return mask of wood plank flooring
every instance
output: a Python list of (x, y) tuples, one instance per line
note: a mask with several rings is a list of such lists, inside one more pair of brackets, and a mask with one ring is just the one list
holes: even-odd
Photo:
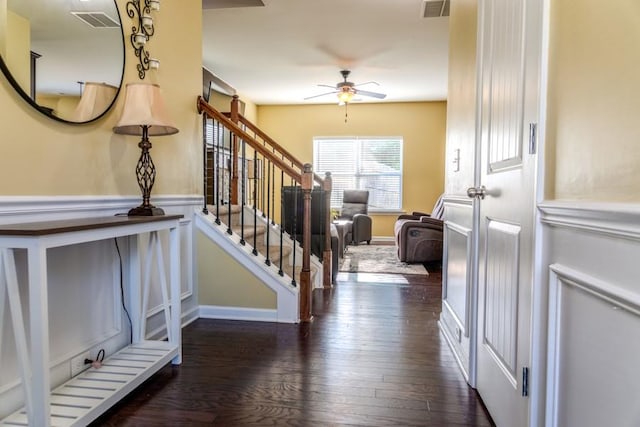
[(474, 390), (467, 386), (437, 326), (441, 303), (441, 274), (434, 270), (429, 277), (410, 275), (340, 273), (339, 282), (333, 290), (315, 290), (313, 310), (315, 317), (313, 323), (296, 325), (200, 319), (183, 329), (183, 363), (180, 367), (167, 366), (91, 425), (98, 426), (490, 426), (494, 425)]

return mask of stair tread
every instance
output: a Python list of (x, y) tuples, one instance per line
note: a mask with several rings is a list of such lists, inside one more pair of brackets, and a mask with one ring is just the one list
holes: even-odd
[(257, 236), (261, 236), (265, 234), (267, 227), (263, 225), (257, 225), (256, 227), (255, 228), (253, 224), (249, 225), (244, 225), (244, 233), (242, 233), (242, 227), (236, 226), (232, 226), (232, 231), (237, 234), (244, 237), (246, 241), (253, 238), (254, 234)]
[[(228, 217), (228, 212), (229, 206), (231, 206), (232, 218), (232, 230), (237, 236), (242, 236), (247, 244), (252, 246), (254, 243), (254, 231), (256, 235), (255, 243), (258, 253), (266, 257), (266, 243), (264, 235), (267, 232), (268, 226), (264, 224), (258, 224), (255, 228), (253, 224), (247, 224), (243, 227), (239, 226), (241, 207), (238, 205), (220, 205), (219, 217), (222, 222), (226, 224)], [(289, 277), (294, 277), (294, 266), (290, 264), (289, 257), (293, 251), (293, 248), (285, 243), (282, 248), (282, 256), (283, 260), (282, 267), (283, 273)], [(275, 241), (271, 241), (269, 247), (269, 260), (276, 268), (280, 268), (280, 253), (279, 238), (276, 237)], [(295, 276), (296, 284), (300, 282), (301, 265), (295, 265)], [(312, 283), (318, 273), (317, 269), (313, 264), (310, 266)], [(208, 205), (209, 212), (214, 216), (216, 212), (216, 205)], [(296, 241), (296, 248), (300, 244)], [(295, 261), (300, 263), (300, 258)], [(241, 233), (244, 227), (244, 234)]]
[(240, 213), (241, 209), (241, 205), (230, 205), (226, 204), (224, 205), (220, 205), (219, 210), (218, 210), (216, 205), (207, 205), (207, 209), (214, 215), (218, 212), (219, 212), (221, 216), (224, 212), (224, 214), (228, 214), (229, 208), (230, 206), (232, 214)]

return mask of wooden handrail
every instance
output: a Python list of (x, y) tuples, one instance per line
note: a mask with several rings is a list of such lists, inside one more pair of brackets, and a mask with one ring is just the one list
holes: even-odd
[(223, 124), (230, 130), (239, 136), (255, 150), (283, 170), (297, 182), (302, 183), (302, 174), (278, 157), (272, 152), (268, 150), (259, 142), (253, 137), (229, 119), (223, 114), (214, 109), (200, 96), (198, 96), (197, 103), (197, 108), (200, 115), (204, 112), (211, 117)]
[[(289, 161), (299, 168), (302, 171), (304, 167), (304, 163), (279, 144), (263, 131), (241, 114), (238, 114), (239, 121), (249, 129), (261, 138), (273, 148), (285, 157)], [(313, 175), (315, 183), (316, 182), (323, 188), (323, 178), (314, 172)]]
[(303, 162), (296, 158), (287, 150), (276, 142), (263, 131), (250, 121), (243, 116), (240, 113), (238, 117), (240, 122), (257, 135), (268, 143), (272, 147), (277, 151), (282, 154), (290, 161), (295, 165), (302, 170), (304, 166)]

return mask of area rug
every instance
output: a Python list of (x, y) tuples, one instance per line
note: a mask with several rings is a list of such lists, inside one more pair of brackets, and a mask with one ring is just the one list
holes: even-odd
[(399, 261), (396, 253), (396, 249), (395, 245), (366, 245), (348, 246), (343, 258), (340, 263), (339, 271), (348, 272), (371, 273), (395, 273), (408, 274), (429, 275), (423, 264), (408, 264)]

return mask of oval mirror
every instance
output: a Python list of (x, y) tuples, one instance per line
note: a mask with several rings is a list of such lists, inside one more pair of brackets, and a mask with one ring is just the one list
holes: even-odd
[(124, 40), (119, 11), (115, 0), (73, 0), (69, 1), (51, 0), (0, 0), (0, 7), (6, 4), (6, 11), (0, 10), (0, 19), (7, 19), (0, 27), (0, 41), (4, 41), (4, 46), (0, 46), (0, 67), (9, 81), (22, 97), (39, 111), (56, 120), (72, 123), (85, 123), (95, 120), (107, 112), (115, 100), (121, 86), (124, 69)]

